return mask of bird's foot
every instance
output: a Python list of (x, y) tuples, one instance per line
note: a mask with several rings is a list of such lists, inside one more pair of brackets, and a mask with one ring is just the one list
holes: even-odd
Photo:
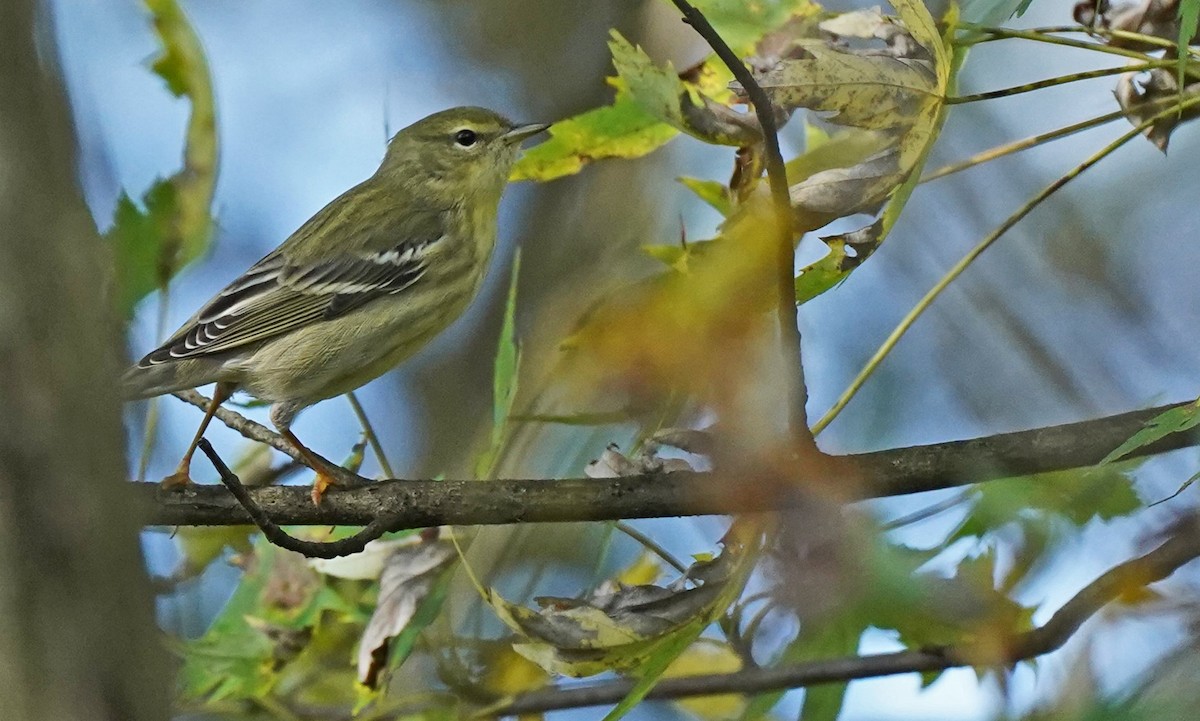
[(160, 480), (160, 489), (163, 491), (170, 491), (185, 490), (194, 484), (187, 469), (180, 469)]
[(158, 492), (163, 493), (186, 493), (191, 491), (192, 487), (197, 484), (192, 481), (192, 477), (186, 470), (178, 470), (158, 482)]
[(339, 481), (331, 475), (323, 471), (318, 471), (312, 487), (311, 498), (314, 505), (320, 507), (322, 499), (325, 493), (330, 486), (337, 486), (341, 485)]
[(318, 471), (312, 487), (311, 496), (314, 505), (319, 506), (324, 495), (330, 488), (345, 489), (355, 488), (363, 485), (362, 480), (350, 472), (337, 466), (326, 470)]

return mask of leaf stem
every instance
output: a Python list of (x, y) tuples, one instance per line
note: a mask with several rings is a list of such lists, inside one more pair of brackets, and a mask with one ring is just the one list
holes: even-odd
[(362, 427), (363, 432), (385, 475), (388, 479), (397, 478), (384, 451), (381, 443), (365, 410), (359, 401), (354, 391), (349, 391), (346, 396), (352, 408)]
[(945, 97), (945, 103), (949, 105), (960, 104), (1013, 96), (1029, 92), (1075, 82), (1131, 72), (1140, 72), (1163, 67), (1174, 67), (1177, 63), (1173, 60), (1159, 60), (1142, 64), (1099, 69), (1065, 75), (1003, 89), (969, 95)]
[[(1021, 39), (1066, 47), (1080, 48), (1096, 52), (1132, 58), (1146, 62), (1153, 62), (1156, 58), (1145, 53), (1124, 48), (1115, 47), (1099, 43), (1060, 37), (1048, 34), (1042, 30), (1020, 30), (976, 25), (966, 22), (958, 24), (960, 29), (985, 33), (984, 37), (957, 39), (953, 42), (956, 46), (965, 47), (1003, 39)], [(1083, 28), (1070, 32), (1087, 32)]]

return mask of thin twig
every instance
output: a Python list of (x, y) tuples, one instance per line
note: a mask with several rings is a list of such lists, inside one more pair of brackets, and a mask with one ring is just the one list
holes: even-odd
[(304, 541), (291, 536), (275, 523), (263, 509), (257, 505), (245, 487), (219, 456), (207, 439), (200, 439), (199, 447), (216, 469), (223, 484), (247, 512), (254, 523), (270, 542), (282, 548), (300, 553), (308, 557), (329, 559), (361, 552), (369, 542), (379, 538), (388, 531), (388, 516), (381, 514), (365, 526), (361, 531), (347, 538), (329, 542)]
[(387, 478), (392, 478), (396, 476), (370, 420), (354, 392), (350, 391), (346, 395), (369, 443), (379, 463), (382, 470)]
[[(233, 410), (222, 406), (217, 409), (215, 417), (228, 427), (236, 431), (248, 439), (266, 444), (287, 455), (297, 461), (304, 463), (304, 458), (287, 440), (277, 433), (264, 426), (245, 417)], [(177, 398), (201, 409), (207, 409), (210, 400), (195, 390), (183, 390), (172, 394)]]
[(945, 103), (949, 105), (962, 104), (994, 99), (1010, 97), (1025, 93), (1076, 82), (1119, 74), (1139, 72), (1165, 67), (1175, 67), (1178, 61), (1171, 59), (1139, 64), (1085, 71), (992, 91), (968, 95), (945, 97)]
[(1066, 137), (1126, 117), (1126, 111), (1120, 110), (1092, 118), (1067, 126), (988, 149), (962, 160), (944, 166), (928, 173), (920, 179), (920, 183), (926, 183), (1002, 157), (1032, 148), (1048, 142)]
[(1091, 42), (1045, 34), (1036, 30), (1019, 30), (1007, 28), (986, 27), (963, 22), (958, 23), (959, 29), (985, 33), (987, 36), (976, 39), (956, 40), (955, 44), (959, 46), (970, 46), (1001, 39), (1021, 39), (1055, 45), (1082, 49), (1136, 59), (1145, 62), (1153, 62), (1156, 58), (1145, 53), (1095, 42)]
[[(393, 480), (327, 493), (320, 507), (312, 505), (307, 486), (254, 488), (250, 496), (279, 525), (367, 525), (386, 512), (394, 522), (390, 531), (452, 524), (475, 525), (539, 522), (595, 521), (780, 510), (798, 501), (783, 489), (770, 492), (755, 486), (752, 479), (731, 479), (714, 473), (680, 472), (609, 479), (505, 480), (483, 483), (470, 480)], [(992, 480), (1094, 465), (1162, 412), (1193, 403), (1189, 401), (1099, 419), (965, 440), (837, 457), (848, 475), (822, 479), (828, 487), (854, 489), (848, 499), (893, 496), (968, 485)], [(146, 511), (147, 525), (236, 525), (251, 522), (250, 516), (234, 497), (218, 486), (195, 485), (186, 493), (162, 494), (155, 483), (132, 484)], [(1200, 432), (1179, 432), (1137, 449), (1127, 457), (1141, 457), (1200, 444)]]
[(765, 164), (774, 210), (777, 233), (776, 282), (778, 298), (777, 318), (786, 368), (795, 370), (788, 373), (788, 389), (787, 396), (789, 429), (794, 439), (802, 443), (801, 451), (817, 452), (815, 441), (808, 427), (806, 410), (807, 394), (801, 361), (801, 342), (795, 300), (795, 251), (790, 194), (786, 170), (778, 139), (774, 105), (749, 68), (720, 36), (702, 12), (685, 0), (672, 0), (685, 20), (710, 46), (739, 82), (753, 107), (761, 129), (765, 155)]
[[(1013, 634), (1006, 643), (999, 644), (992, 638), (980, 645), (968, 644), (824, 660), (779, 667), (751, 668), (734, 673), (701, 675), (662, 680), (646, 699), (671, 699), (733, 693), (751, 694), (906, 673), (939, 671), (966, 666), (981, 668), (1005, 666), (1056, 651), (1096, 612), (1123, 593), (1166, 578), (1183, 565), (1200, 556), (1200, 520), (1193, 517), (1178, 525), (1173, 535), (1153, 551), (1113, 567), (1072, 597), (1042, 626), (1031, 631)], [(629, 692), (634, 682), (627, 679), (581, 686), (548, 688), (519, 695), (507, 703), (488, 708), (492, 716), (512, 716), (617, 703)]]

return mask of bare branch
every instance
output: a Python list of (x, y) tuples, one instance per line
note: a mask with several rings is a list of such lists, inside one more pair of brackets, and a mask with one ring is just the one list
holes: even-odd
[[(1123, 593), (1166, 578), (1182, 565), (1200, 556), (1200, 519), (1192, 516), (1179, 524), (1171, 537), (1153, 551), (1109, 569), (1063, 605), (1043, 627), (1012, 636), (999, 657), (993, 640), (986, 646), (963, 645), (816, 661), (781, 667), (760, 667), (727, 674), (710, 674), (663, 680), (645, 698), (668, 699), (731, 693), (756, 693), (907, 673), (939, 671), (962, 666), (990, 667), (1005, 666), (1056, 651), (1096, 612)], [(512, 701), (487, 709), (491, 716), (512, 716), (616, 703), (628, 694), (634, 683), (625, 679), (583, 686), (549, 688), (517, 696)]]
[(269, 541), (282, 548), (300, 553), (308, 557), (325, 558), (335, 558), (361, 552), (369, 542), (377, 539), (387, 532), (387, 517), (382, 514), (369, 523), (359, 532), (347, 538), (329, 542), (304, 541), (289, 535), (280, 526), (273, 522), (263, 509), (254, 502), (246, 488), (215, 451), (208, 439), (200, 439), (198, 446), (217, 470), (224, 485), (237, 500)]
[[(480, 482), (472, 480), (391, 480), (327, 493), (319, 508), (311, 503), (308, 486), (254, 488), (247, 494), (278, 525), (368, 525), (385, 513), (390, 531), (447, 524), (476, 525), (556, 521), (587, 521), (736, 513), (779, 510), (799, 498), (779, 497), (780, 489), (757, 488), (752, 479), (733, 479), (713, 473), (681, 472), (608, 479), (581, 478), (557, 480), (521, 479)], [(862, 498), (901, 495), (960, 486), (1003, 478), (1093, 465), (1159, 414), (1182, 403), (1081, 422), (966, 440), (835, 457), (855, 475), (844, 483), (830, 482), (831, 487), (858, 487)], [(228, 491), (217, 486), (195, 486), (180, 493), (161, 493), (156, 483), (135, 487), (147, 509), (146, 523), (164, 525), (235, 525), (253, 522), (249, 514)], [(1193, 432), (1174, 434), (1131, 453), (1131, 457), (1146, 456), (1198, 444), (1200, 436)]]

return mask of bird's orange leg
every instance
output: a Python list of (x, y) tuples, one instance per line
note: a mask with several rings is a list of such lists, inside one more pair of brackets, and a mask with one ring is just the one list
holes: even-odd
[(340, 485), (339, 481), (330, 471), (328, 462), (322, 457), (306, 447), (295, 435), (290, 429), (283, 429), (280, 434), (297, 449), (311, 469), (315, 471), (317, 475), (314, 481), (311, 496), (314, 505), (319, 506), (324, 494), (330, 485)]
[(236, 388), (236, 384), (222, 382), (218, 382), (214, 389), (213, 396), (208, 405), (202, 422), (186, 452), (180, 462), (175, 472), (163, 479), (160, 484), (164, 489), (184, 487), (192, 483), (190, 476), (190, 464), (195, 451), (207, 428), (220, 405), (231, 396)]

